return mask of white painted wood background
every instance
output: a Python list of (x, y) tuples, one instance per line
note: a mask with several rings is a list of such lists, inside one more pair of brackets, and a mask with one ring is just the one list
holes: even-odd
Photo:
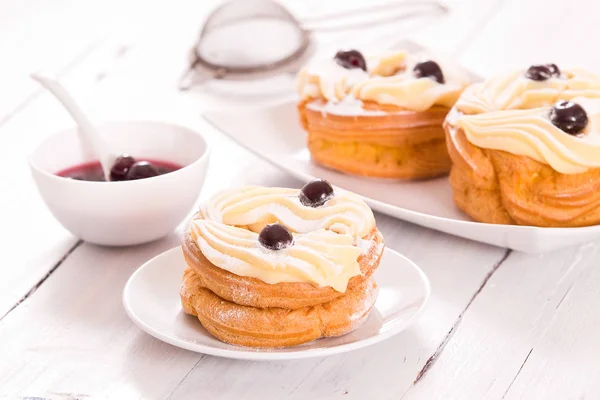
[[(0, 398), (19, 399), (306, 399), (534, 399), (600, 399), (600, 249), (596, 242), (548, 254), (527, 255), (448, 236), (378, 214), (376, 219), (388, 245), (416, 261), (430, 277), (434, 294), (424, 316), (411, 329), (384, 343), (343, 355), (291, 362), (253, 362), (222, 359), (181, 350), (147, 336), (130, 322), (121, 306), (121, 292), (128, 277), (141, 263), (178, 243), (177, 232), (155, 243), (124, 249), (102, 248), (77, 241), (54, 220), (35, 191), (25, 160), (46, 133), (71, 122), (56, 102), (27, 79), (28, 73), (39, 69), (57, 73), (96, 119), (141, 117), (160, 118), (181, 122), (204, 132), (213, 146), (211, 167), (201, 199), (230, 184), (296, 185), (300, 183), (255, 158), (208, 126), (198, 117), (203, 109), (227, 106), (242, 106), (252, 98), (224, 96), (209, 86), (202, 93), (180, 94), (174, 88), (186, 61), (186, 52), (214, 0), (152, 2), (137, 0), (3, 0), (0, 6), (0, 328)], [(376, 28), (321, 37), (322, 43), (349, 45), (371, 42), (383, 46), (408, 35), (428, 47), (451, 54), (467, 67), (484, 76), (508, 68), (544, 62), (585, 66), (600, 72), (600, 54), (594, 49), (600, 32), (600, 4), (593, 0), (565, 1), (535, 0), (450, 0), (451, 14), (447, 19)], [(286, 1), (299, 16), (352, 7), (360, 1)]]

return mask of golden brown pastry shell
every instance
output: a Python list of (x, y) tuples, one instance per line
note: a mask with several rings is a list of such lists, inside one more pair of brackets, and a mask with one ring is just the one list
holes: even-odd
[(470, 143), (462, 129), (455, 127), (447, 120), (444, 125), (447, 137), (448, 151), (453, 162), (450, 177), (454, 200), (457, 206), (476, 221), (499, 224), (513, 224), (546, 227), (576, 227), (600, 224), (600, 169), (592, 169), (584, 173), (576, 174), (562, 174), (547, 165), (525, 156), (515, 155), (504, 151), (481, 148)]
[[(300, 282), (285, 282), (274, 284), (268, 284), (256, 278), (239, 276), (214, 265), (203, 255), (191, 236), (190, 229), (186, 229), (186, 233), (182, 245), (184, 257), (189, 267), (196, 272), (204, 287), (209, 289), (218, 296), (229, 301), (242, 305), (261, 308), (276, 307), (290, 309), (295, 309), (325, 303), (345, 294), (330, 287), (318, 287), (310, 283)], [(363, 239), (375, 242), (367, 252), (359, 257), (358, 262), (360, 266), (361, 274), (350, 278), (348, 285), (348, 290), (360, 285), (372, 275), (378, 266), (384, 249), (384, 238), (376, 228)], [(199, 218), (198, 214), (192, 218)]]
[(265, 348), (273, 348), (294, 346), (323, 337), (332, 337), (344, 335), (359, 327), (367, 318), (377, 298), (377, 285), (372, 278), (367, 280), (347, 291), (344, 295), (326, 303), (292, 310), (280, 308), (258, 308), (241, 305), (222, 299), (203, 286), (203, 280), (189, 267), (184, 274), (180, 295), (184, 312), (198, 317), (203, 326), (214, 336), (224, 342), (236, 345)]
[(425, 111), (417, 112), (371, 102), (365, 102), (363, 108), (367, 110), (383, 111), (386, 115), (337, 115), (325, 113), (307, 106), (310, 103), (319, 107), (324, 106), (323, 99), (300, 101), (298, 108), (302, 125), (308, 134), (308, 147), (313, 160), (318, 164), (338, 171), (361, 176), (384, 178), (415, 179), (430, 178), (446, 174), (450, 170), (451, 162), (447, 153), (442, 123), (449, 110), (446, 106), (435, 106)]

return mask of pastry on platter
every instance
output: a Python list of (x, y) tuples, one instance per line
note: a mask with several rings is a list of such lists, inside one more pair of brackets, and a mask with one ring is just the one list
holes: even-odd
[(548, 227), (573, 227), (600, 224), (600, 77), (582, 69), (561, 69), (554, 64), (533, 65), (527, 69), (496, 76), (483, 83), (473, 85), (464, 92), (445, 121), (445, 127), (449, 152), (454, 163), (450, 177), (454, 200), (458, 207), (477, 221), (500, 224), (512, 224)]
[(449, 63), (435, 59), (425, 54), (411, 54), (405, 51), (399, 51), (365, 59), (357, 50), (339, 51), (334, 57), (314, 60), (299, 73), (297, 85), (300, 98), (298, 105), (301, 123), (308, 134), (308, 147), (314, 162), (323, 166), (346, 173), (370, 177), (410, 179), (430, 178), (448, 173), (451, 163), (447, 152), (442, 124), (446, 115), (468, 83), (463, 73)]
[(192, 219), (185, 233), (182, 246), (187, 266), (180, 293), (184, 312), (198, 317), (203, 326), (218, 339), (232, 344), (255, 347), (282, 347), (296, 345), (319, 338), (343, 335), (357, 328), (368, 316), (377, 296), (377, 285), (371, 276), (379, 264), (384, 248), (382, 235), (377, 229), (372, 211), (357, 195), (331, 187), (327, 181), (315, 180), (301, 189), (271, 188), (248, 186), (226, 190), (212, 197)]

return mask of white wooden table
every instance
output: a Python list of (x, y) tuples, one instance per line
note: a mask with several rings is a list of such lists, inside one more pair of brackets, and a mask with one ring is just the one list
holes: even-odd
[[(53, 219), (36, 192), (25, 159), (47, 132), (71, 122), (56, 102), (26, 78), (28, 73), (41, 68), (58, 74), (97, 119), (147, 117), (182, 122), (205, 133), (213, 148), (211, 168), (200, 199), (234, 183), (296, 186), (300, 183), (255, 158), (203, 122), (199, 113), (211, 107), (240, 106), (250, 99), (225, 97), (208, 87), (203, 93), (181, 94), (174, 87), (186, 61), (186, 52), (213, 1), (176, 0), (171, 2), (43, 0), (4, 0), (0, 8), (0, 347), (0, 398), (17, 399), (253, 399), (307, 398), (384, 399), (600, 399), (600, 248), (595, 242), (548, 254), (528, 255), (464, 240), (377, 214), (377, 221), (388, 245), (414, 260), (429, 275), (434, 293), (425, 314), (412, 328), (388, 341), (355, 352), (319, 359), (285, 362), (253, 362), (229, 360), (188, 352), (158, 341), (136, 328), (126, 316), (120, 301), (123, 287), (130, 274), (144, 261), (178, 244), (177, 232), (155, 243), (124, 249), (99, 247), (76, 240)], [(600, 6), (596, 1), (500, 0), (495, 1), (453, 0), (451, 16), (416, 29), (390, 26), (324, 38), (345, 45), (376, 39), (379, 44), (410, 34), (412, 38), (434, 49), (450, 53), (471, 70), (486, 76), (507, 68), (542, 62), (580, 65), (600, 71), (600, 52), (595, 51)], [(287, 2), (299, 16), (346, 7), (349, 1), (296, 1)]]

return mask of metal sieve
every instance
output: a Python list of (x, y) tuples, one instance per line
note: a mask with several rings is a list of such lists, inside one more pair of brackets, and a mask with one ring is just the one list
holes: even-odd
[(437, 2), (429, 1), (407, 1), (390, 3), (323, 15), (301, 21), (297, 19), (282, 5), (271, 0), (234, 0), (223, 4), (213, 11), (208, 18), (190, 55), (190, 67), (180, 80), (180, 88), (184, 90), (211, 79), (229, 79), (233, 80), (254, 79), (284, 72), (295, 72), (313, 52), (314, 48), (311, 33), (317, 31), (334, 31), (372, 26), (376, 24), (395, 22), (402, 19), (429, 14), (441, 14), (447, 12), (446, 8)]

